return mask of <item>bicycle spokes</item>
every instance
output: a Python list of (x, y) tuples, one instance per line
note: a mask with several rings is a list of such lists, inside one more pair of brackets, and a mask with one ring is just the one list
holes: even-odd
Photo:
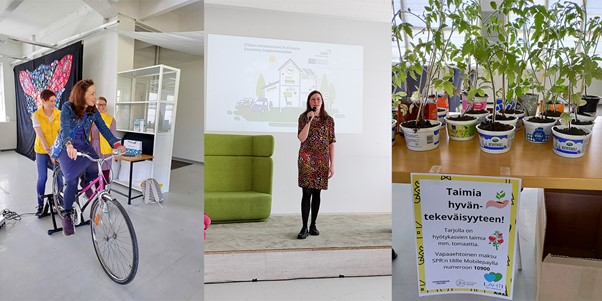
[(130, 282), (136, 274), (138, 263), (138, 248), (136, 236), (131, 221), (123, 208), (115, 199), (110, 200), (103, 200), (93, 207), (92, 237), (96, 253), (105, 271), (110, 278), (116, 282), (121, 284), (125, 284)]

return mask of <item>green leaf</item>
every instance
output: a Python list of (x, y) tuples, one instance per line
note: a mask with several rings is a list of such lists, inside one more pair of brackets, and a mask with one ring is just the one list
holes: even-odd
[(560, 117), (560, 123), (566, 126), (570, 125), (571, 117), (571, 113), (569, 112), (563, 112)]

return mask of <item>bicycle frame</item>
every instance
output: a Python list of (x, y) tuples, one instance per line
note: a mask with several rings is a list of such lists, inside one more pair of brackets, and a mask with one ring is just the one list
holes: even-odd
[(115, 153), (105, 158), (94, 158), (84, 153), (77, 152), (77, 156), (82, 156), (96, 163), (98, 167), (98, 176), (77, 193), (76, 198), (97, 185), (97, 188), (82, 207), (78, 202), (79, 211), (77, 214), (82, 214), (91, 202), (90, 219), (84, 223), (90, 225), (92, 240), (96, 255), (103, 269), (110, 279), (119, 284), (128, 284), (133, 280), (137, 272), (139, 260), (137, 239), (132, 222), (124, 208), (110, 193), (106, 186), (110, 185), (104, 177), (102, 170), (102, 164), (107, 160), (113, 159), (119, 153)]
[(82, 213), (87, 207), (90, 203), (98, 198), (103, 194), (109, 192), (105, 188), (106, 183), (104, 182), (109, 179), (104, 179), (104, 176), (102, 172), (102, 165), (105, 161), (113, 159), (115, 156), (115, 154), (105, 158), (101, 158), (97, 159), (93, 158), (87, 154), (83, 153), (77, 152), (77, 155), (84, 157), (96, 163), (98, 167), (98, 176), (81, 190), (78, 193), (76, 197), (80, 196), (97, 184), (98, 184), (98, 187), (88, 199), (88, 200), (84, 205), (80, 205)]

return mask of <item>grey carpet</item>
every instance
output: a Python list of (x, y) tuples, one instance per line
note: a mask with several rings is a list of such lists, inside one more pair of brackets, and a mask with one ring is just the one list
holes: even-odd
[(317, 226), (320, 232), (320, 236), (309, 236), (304, 240), (297, 239), (297, 235), (301, 228), (300, 215), (274, 215), (264, 222), (224, 224), (214, 224), (209, 227), (205, 244), (205, 252), (217, 252), (263, 250), (314, 249), (344, 248), (381, 247), (391, 247), (391, 214), (356, 214), (334, 215), (323, 214), (319, 216)]

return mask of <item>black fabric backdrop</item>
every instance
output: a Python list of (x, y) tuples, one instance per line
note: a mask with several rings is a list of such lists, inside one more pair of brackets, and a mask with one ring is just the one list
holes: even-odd
[[(35, 155), (33, 147), (35, 139), (35, 134), (31, 120), (31, 114), (37, 110), (36, 101), (41, 91), (48, 88), (57, 94), (57, 108), (60, 109), (65, 101), (67, 101), (72, 88), (82, 77), (83, 44), (79, 42), (71, 45), (41, 57), (14, 67), (17, 117), (17, 152), (33, 160), (35, 159)], [(47, 141), (51, 144), (55, 141)]]

